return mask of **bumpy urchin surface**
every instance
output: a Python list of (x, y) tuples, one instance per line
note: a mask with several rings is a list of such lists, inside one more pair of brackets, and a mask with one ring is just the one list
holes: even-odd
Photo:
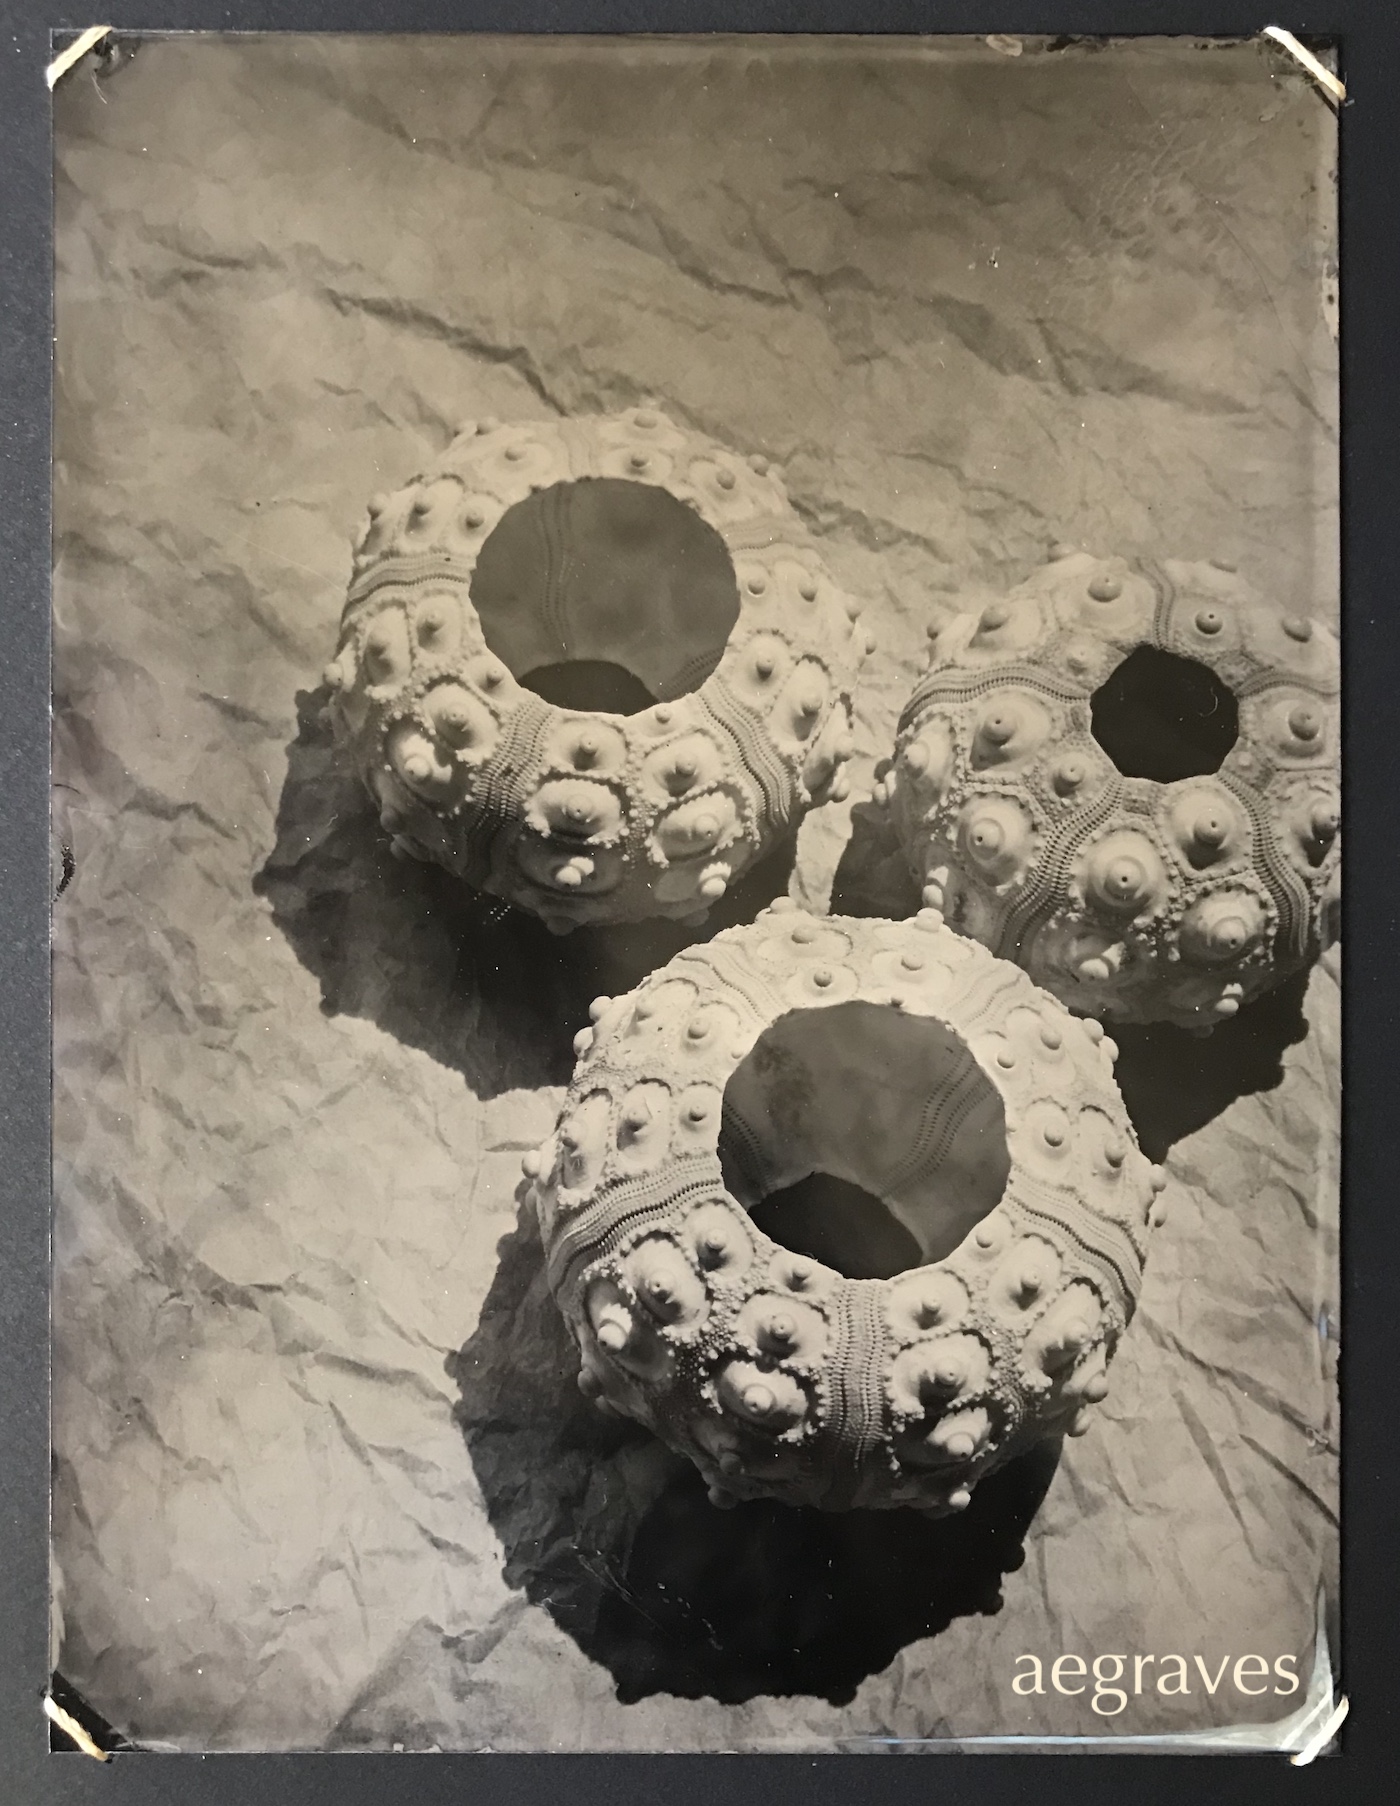
[[(440, 862), (471, 883), (534, 911), (554, 929), (659, 916), (699, 921), (736, 875), (792, 830), (806, 806), (846, 795), (852, 683), (872, 643), (855, 602), (835, 584), (765, 458), (742, 458), (649, 407), (611, 417), (464, 427), (438, 464), (393, 496), (375, 498), (356, 554), (337, 655), (325, 673), (339, 735), (349, 746), (399, 851)], [(583, 667), (618, 675), (643, 698), (638, 712), (561, 706), (518, 680)], [(647, 513), (647, 490), (670, 498), (671, 517)], [(511, 509), (508, 531), (487, 545)]]
[[(876, 799), (889, 805), (926, 903), (943, 910), (950, 925), (1024, 967), (1035, 981), (1084, 1013), (1125, 1021), (1165, 1020), (1202, 1030), (1237, 1012), (1243, 1002), (1311, 963), (1336, 935), (1340, 894), (1338, 648), (1331, 631), (1310, 619), (1279, 614), (1225, 566), (1170, 563), (1160, 568), (1066, 551), (980, 615), (963, 614), (936, 631), (928, 669), (903, 712), (893, 762), (882, 771)], [(1125, 775), (1099, 739), (1152, 755), (1151, 734), (1175, 735), (1167, 692), (1183, 673), (1194, 690), (1195, 728), (1223, 757), (1202, 756), (1192, 776)], [(1128, 660), (1157, 660), (1130, 686)]]
[[(753, 922), (682, 953), (625, 998), (599, 998), (576, 1042), (579, 1062), (554, 1134), (523, 1161), (542, 1228), (551, 1285), (581, 1351), (580, 1388), (606, 1406), (639, 1420), (699, 1466), (717, 1504), (758, 1495), (829, 1508), (909, 1505), (936, 1513), (962, 1509), (980, 1477), (1042, 1437), (1088, 1428), (1089, 1407), (1107, 1393), (1106, 1365), (1133, 1310), (1162, 1174), (1140, 1152), (1111, 1072), (1116, 1050), (1096, 1022), (1080, 1022), (1014, 967), (947, 929), (933, 909), (906, 922), (812, 917), (783, 898)], [(889, 1278), (852, 1279), (761, 1234), (748, 1210), (813, 1169), (840, 1175), (875, 1193), (933, 1258)]]

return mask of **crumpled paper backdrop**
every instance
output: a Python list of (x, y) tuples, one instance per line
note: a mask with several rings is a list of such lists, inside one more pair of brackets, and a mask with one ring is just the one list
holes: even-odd
[[(1145, 1143), (1173, 1179), (1143, 1301), (1090, 1436), (988, 1481), (958, 1522), (709, 1507), (691, 1470), (642, 1433), (586, 1410), (517, 1192), (520, 1153), (549, 1129), (590, 995), (620, 989), (682, 944), (678, 928), (555, 940), (424, 868), (399, 866), (318, 725), (320, 681), (366, 497), (408, 479), (464, 417), (613, 409), (646, 396), (738, 449), (769, 454), (846, 586), (867, 596), (882, 646), (859, 698), (857, 783), (886, 749), (931, 616), (1021, 578), (1058, 537), (1125, 554), (1230, 558), (1292, 610), (1335, 610), (1335, 363), (1329, 331), (1331, 116), (1309, 84), (1262, 47), (938, 45), (197, 37), (145, 41), (105, 79), (81, 68), (57, 93), (56, 826), (76, 868), (56, 905), (55, 1528), (66, 1677), (128, 1736), (187, 1748), (818, 1749), (998, 1733), (1145, 1734), (1281, 1717), (1302, 1699), (1143, 1695), (1110, 1720), (1079, 1699), (1011, 1694), (1019, 1653), (1293, 1654), (1308, 1673), (1317, 1595), (1333, 1568), (1337, 1006), (1331, 962), (1201, 1042), (1166, 1029), (1123, 1032), (1120, 1077)], [(736, 909), (784, 887), (820, 906), (913, 907), (873, 823), (847, 805), (807, 822), (794, 869), (765, 868)]]

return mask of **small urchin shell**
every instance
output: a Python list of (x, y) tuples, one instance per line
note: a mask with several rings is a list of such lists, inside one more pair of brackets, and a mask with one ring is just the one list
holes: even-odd
[[(597, 999), (575, 1045), (580, 1059), (553, 1134), (523, 1159), (546, 1250), (549, 1281), (580, 1350), (582, 1391), (644, 1424), (699, 1466), (717, 1503), (758, 1496), (829, 1508), (912, 1506), (936, 1514), (964, 1508), (978, 1479), (1039, 1439), (1088, 1428), (1090, 1406), (1107, 1393), (1106, 1365), (1133, 1311), (1163, 1175), (1140, 1152), (1111, 1072), (1116, 1050), (1096, 1023), (1079, 1021), (1014, 967), (947, 929), (933, 909), (905, 922), (810, 916), (783, 898), (754, 922), (683, 952), (626, 997)], [(875, 1194), (919, 1236), (939, 1222), (946, 1253), (888, 1278), (850, 1278), (761, 1234), (749, 1209), (813, 1169), (842, 1174)]]
[[(1312, 961), (1336, 938), (1340, 896), (1338, 648), (1323, 624), (1277, 611), (1221, 564), (1132, 564), (1068, 550), (980, 614), (961, 614), (936, 630), (929, 665), (901, 716), (895, 753), (878, 786), (927, 903), (944, 911), (949, 924), (1011, 960), (1078, 1012), (1124, 1021), (1166, 1021), (1205, 1031)], [(1172, 782), (1123, 772), (1095, 735), (1097, 705), (1127, 660), (1196, 672), (1235, 717), (1212, 770), (1209, 757)]]
[[(699, 921), (742, 870), (793, 831), (807, 806), (847, 794), (853, 679), (872, 646), (857, 605), (833, 580), (765, 458), (741, 458), (647, 406), (613, 416), (464, 427), (438, 464), (395, 495), (375, 498), (357, 552), (336, 655), (325, 671), (338, 738), (349, 747), (399, 852), (439, 862), (472, 884), (533, 911), (555, 929), (660, 916)], [(559, 705), (520, 680), (597, 660), (653, 702), (632, 712)], [(674, 517), (668, 555), (639, 579), (650, 524), (635, 499), (655, 507), (659, 491)], [(708, 543), (721, 563), (721, 581), (694, 588)], [(570, 615), (570, 586), (589, 583), (589, 617)], [(535, 546), (525, 578), (499, 548)], [(513, 538), (491, 537), (509, 511)], [(482, 602), (483, 572), (490, 572), (492, 604)], [(593, 533), (582, 553), (570, 538)]]

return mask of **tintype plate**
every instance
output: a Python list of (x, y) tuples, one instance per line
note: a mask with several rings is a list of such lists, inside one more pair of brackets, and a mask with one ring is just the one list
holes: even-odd
[[(1320, 84), (1274, 43), (1163, 39), (550, 39), (272, 34), (111, 39), (56, 88), (54, 1665), (73, 1698), (142, 1749), (820, 1751), (887, 1748), (1302, 1748), (1331, 1712), (1336, 1641), (1339, 1043), (1329, 668), (1306, 666), (1338, 626), (1335, 112)], [(1247, 845), (1230, 877), (1200, 878), (1233, 829), (1138, 811), (1195, 847), (1122, 927), (1081, 949), (1069, 1008), (1108, 1020), (1128, 1137), (1166, 1176), (1135, 1303), (1081, 1437), (1032, 1439), (941, 1512), (881, 1508), (853, 1482), (805, 1503), (722, 1484), (631, 1416), (597, 1412), (576, 1381), (599, 1347), (552, 1296), (536, 1213), (588, 1010), (786, 895), (804, 910), (909, 923), (923, 907), (1019, 958), (1037, 921), (1071, 905), (1101, 819), (1064, 834), (1050, 756), (1076, 733), (1130, 788), (1235, 770)], [(694, 920), (588, 920), (610, 851), (513, 888), (479, 852), (500, 821), (432, 835), (394, 810), (394, 783), (431, 804), (437, 749), (386, 741), (382, 779), (338, 693), (371, 689), (422, 738), (427, 685), (340, 628), (348, 592), (384, 545), (441, 547), (430, 494), (365, 509), (458, 459), (512, 422), (524, 448), (573, 446), (539, 491), (615, 471), (581, 447), (605, 416), (631, 459), (641, 410), (706, 467), (768, 485), (824, 585), (859, 601), (875, 647), (849, 682), (852, 745), (780, 815), (801, 829), (695, 897)], [(950, 622), (990, 670), (1015, 608), (1116, 607), (1146, 584), (1152, 633), (1244, 634), (1224, 742), (1159, 670), (1108, 725), (1040, 638), (1007, 680), (1053, 700), (1040, 778), (967, 755), (998, 810), (995, 846), (891, 795), (897, 731)], [(598, 535), (544, 513), (518, 606), (564, 590), (633, 611), (557, 706), (632, 721), (654, 706), (686, 615), (646, 614), (686, 565), (685, 528)], [(761, 1217), (768, 1235), (847, 1279), (884, 1282), (951, 1253), (846, 1173)], [(1168, 1021), (1109, 983), (1155, 911), (1214, 980)], [(1050, 845), (1060, 863), (1006, 937), (986, 925)], [(980, 916), (918, 835), (945, 831), (992, 902)], [(1190, 765), (1156, 770), (1151, 719), (1174, 712)], [(826, 1075), (832, 1142), (860, 1138), (836, 1065)], [(815, 1423), (847, 1380), (818, 1362), (804, 1383)], [(734, 807), (764, 783), (740, 735)], [(876, 1419), (893, 1348), (874, 1317)], [(1232, 934), (1264, 950), (1232, 992)], [(688, 515), (707, 534), (727, 518), (720, 494)], [(1193, 897), (1211, 904), (1203, 941), (1180, 923)], [(735, 569), (765, 540), (718, 536)], [(1029, 865), (996, 863), (1025, 820)], [(778, 1381), (734, 1395), (761, 1419)], [(975, 1462), (976, 1423), (943, 1454)], [(1134, 888), (1120, 862), (1086, 883)]]

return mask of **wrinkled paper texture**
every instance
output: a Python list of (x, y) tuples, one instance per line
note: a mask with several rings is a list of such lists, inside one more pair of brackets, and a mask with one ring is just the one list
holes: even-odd
[[(55, 1536), (64, 1676), (128, 1737), (182, 1748), (827, 1749), (996, 1734), (1143, 1735), (1280, 1719), (1303, 1699), (1147, 1690), (1111, 1719), (1082, 1697), (1013, 1695), (1018, 1654), (1294, 1655), (1305, 1677), (1335, 1545), (1337, 1002), (1333, 960), (1201, 1042), (1168, 1030), (1124, 1030), (1119, 1075), (1145, 1144), (1172, 1177), (1143, 1299), (1089, 1436), (985, 1483), (960, 1521), (708, 1507), (696, 1475), (643, 1433), (586, 1409), (518, 1195), (520, 1153), (550, 1128), (590, 996), (623, 988), (684, 942), (679, 928), (556, 940), (424, 868), (400, 865), (319, 725), (320, 692), (365, 501), (431, 460), (460, 418), (611, 410), (646, 397), (738, 449), (772, 456), (843, 583), (867, 598), (881, 644), (858, 698), (857, 789), (888, 747), (932, 618), (1025, 576), (1057, 538), (1124, 555), (1230, 558), (1286, 608), (1329, 617), (1337, 607), (1330, 116), (1309, 83), (1261, 48), (1154, 43), (998, 54), (977, 43), (633, 43), (283, 37), (146, 39), (105, 78), (85, 64), (57, 92), (56, 837), (73, 870), (56, 903)], [(915, 900), (863, 809), (812, 816), (789, 883), (802, 901), (909, 911)]]

